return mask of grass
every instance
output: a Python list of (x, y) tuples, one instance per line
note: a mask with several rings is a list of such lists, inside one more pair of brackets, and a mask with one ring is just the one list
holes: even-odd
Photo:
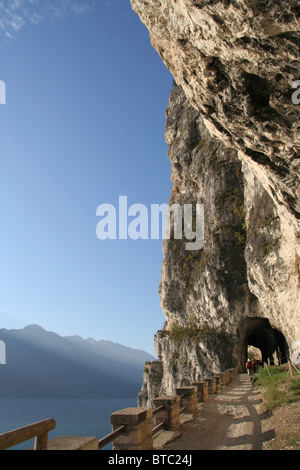
[(264, 388), (264, 398), (266, 407), (271, 410), (283, 404), (293, 403), (300, 400), (300, 376), (294, 369), (294, 379), (291, 378), (290, 374), (287, 375), (288, 370), (286, 365), (280, 367), (274, 366), (269, 367), (270, 376), (268, 373), (267, 369), (259, 368), (257, 376), (253, 378), (255, 385)]
[(300, 441), (300, 435), (295, 435), (297, 436), (289, 437), (287, 435), (286, 439), (287, 445), (290, 446), (294, 447), (298, 445)]
[(171, 326), (170, 337), (179, 341), (182, 342), (184, 339), (189, 338), (193, 339), (195, 341), (199, 341), (204, 335), (208, 334), (219, 335), (216, 331), (209, 328), (208, 327), (200, 328), (194, 318), (192, 317), (190, 321), (188, 326), (182, 326), (176, 323)]

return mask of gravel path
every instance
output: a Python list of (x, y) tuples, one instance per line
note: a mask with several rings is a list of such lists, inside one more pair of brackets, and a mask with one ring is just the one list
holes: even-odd
[(198, 405), (198, 411), (193, 420), (182, 425), (181, 430), (181, 436), (163, 447), (166, 450), (263, 450), (263, 442), (267, 441), (273, 437), (273, 431), (262, 425), (263, 421), (268, 418), (268, 413), (264, 413), (260, 391), (254, 386), (249, 378), (246, 374), (242, 374), (235, 377), (234, 380), (215, 395), (209, 395), (209, 399), (205, 402)]

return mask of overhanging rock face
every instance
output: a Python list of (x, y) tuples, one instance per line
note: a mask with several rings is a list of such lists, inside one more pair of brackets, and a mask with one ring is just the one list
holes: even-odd
[(177, 84), (172, 92), (166, 115), (166, 136), (172, 168), (173, 188), (169, 204), (203, 203), (205, 207), (205, 241), (203, 249), (188, 253), (180, 240), (166, 240), (163, 245), (164, 253), (160, 290), (161, 304), (167, 320), (163, 331), (157, 333), (155, 340), (156, 349), (163, 366), (161, 393), (172, 393), (176, 387), (197, 381), (205, 375), (239, 364), (244, 365), (247, 338), (255, 338), (250, 329), (253, 318), (266, 318), (271, 328), (280, 331), (286, 342), (284, 354), (288, 354), (294, 342), (300, 338), (299, 263), (300, 258), (299, 235), (299, 150), (300, 142), (299, 105), (295, 105), (293, 83), (300, 78), (299, 55), (299, 7), (297, 1), (213, 0), (131, 0), (133, 8), (149, 30), (152, 43), (173, 75)]
[(300, 214), (299, 190), (299, 151), (300, 143), (299, 108), (292, 103), (293, 82), (300, 78), (299, 61), (299, 20), (300, 8), (297, 0), (163, 0), (132, 0), (132, 7), (149, 30), (152, 43), (193, 106), (199, 110), (209, 131), (225, 143), (237, 149), (243, 158), (260, 177), (266, 188), (278, 203), (287, 207), (294, 217)]

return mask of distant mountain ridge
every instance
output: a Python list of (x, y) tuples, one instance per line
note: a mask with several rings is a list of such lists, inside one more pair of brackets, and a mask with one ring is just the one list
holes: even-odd
[(142, 350), (133, 349), (113, 342), (103, 340), (97, 341), (91, 338), (84, 339), (79, 336), (69, 336), (63, 337), (53, 332), (46, 331), (38, 325), (30, 325), (20, 330), (14, 330), (0, 329), (0, 339), (6, 344), (6, 365), (0, 365), (0, 397), (45, 398), (124, 398), (137, 396), (142, 384), (144, 363), (155, 359), (152, 355)]

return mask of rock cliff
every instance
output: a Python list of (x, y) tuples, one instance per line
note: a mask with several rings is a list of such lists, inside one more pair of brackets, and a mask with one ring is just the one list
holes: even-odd
[[(186, 251), (184, 240), (169, 239), (163, 242), (164, 256), (160, 289), (161, 306), (166, 317), (164, 329), (155, 335), (156, 351), (161, 362), (160, 389), (157, 383), (157, 374), (145, 373), (145, 382), (139, 398), (141, 404), (150, 403), (155, 393), (173, 393), (176, 386), (188, 384), (237, 364), (242, 368), (246, 357), (247, 345), (258, 347), (264, 360), (271, 358), (279, 346), (282, 357), (288, 357), (295, 341), (300, 339), (299, 302), (300, 273), (299, 220), (299, 113), (300, 107), (292, 99), (294, 82), (300, 78), (299, 59), (299, 4), (293, 0), (163, 0), (131, 0), (133, 8), (149, 30), (152, 43), (173, 75), (177, 84), (171, 94), (166, 116), (165, 134), (172, 166), (172, 192), (169, 204), (204, 204), (205, 213), (204, 247), (199, 251)], [(155, 387), (148, 382), (151, 376), (156, 376)]]

